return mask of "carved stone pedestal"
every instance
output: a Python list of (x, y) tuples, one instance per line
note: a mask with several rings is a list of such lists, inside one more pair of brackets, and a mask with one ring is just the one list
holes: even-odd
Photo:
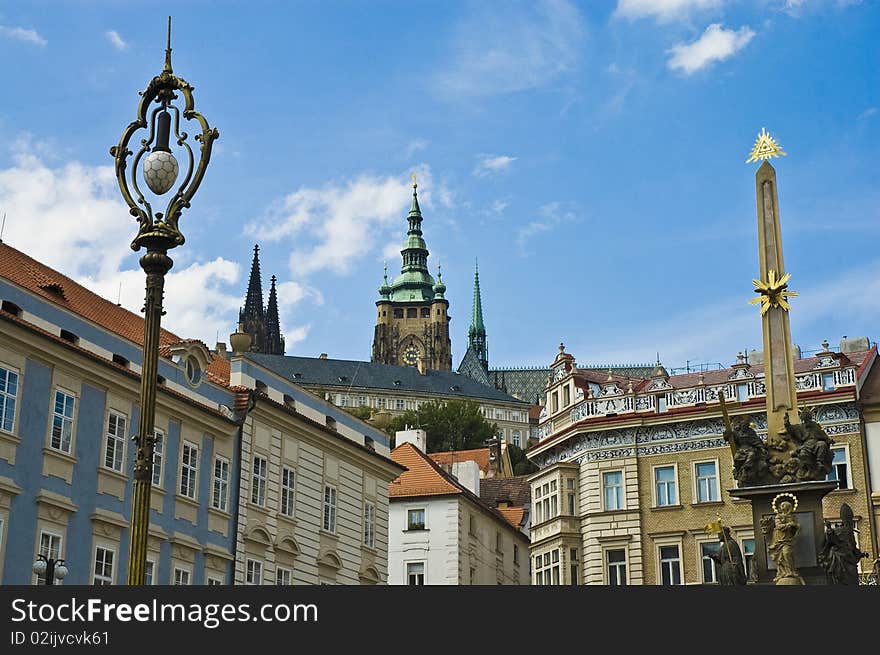
[[(793, 513), (801, 527), (794, 541), (794, 565), (806, 585), (827, 585), (826, 575), (817, 558), (822, 546), (824, 535), (822, 500), (825, 495), (837, 488), (837, 481), (810, 481), (796, 483), (754, 486), (727, 490), (735, 498), (750, 500), (752, 506), (755, 546), (753, 565), (756, 569), (758, 584), (776, 584), (777, 568), (769, 553), (771, 534), (763, 534), (762, 519), (777, 516), (773, 506), (774, 500), (778, 498), (777, 507), (786, 500), (790, 500), (789, 493), (797, 497), (797, 506)], [(801, 584), (790, 578), (784, 578), (777, 584)]]

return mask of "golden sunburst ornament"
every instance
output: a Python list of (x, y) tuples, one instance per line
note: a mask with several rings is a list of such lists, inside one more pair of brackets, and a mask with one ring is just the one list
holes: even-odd
[(753, 283), (755, 287), (754, 291), (760, 294), (759, 296), (750, 300), (749, 304), (756, 304), (761, 303), (761, 315), (763, 316), (772, 307), (779, 307), (786, 311), (790, 311), (790, 306), (786, 298), (799, 295), (798, 292), (788, 291), (787, 284), (791, 276), (788, 272), (777, 279), (777, 275), (776, 271), (772, 269), (768, 271), (768, 280), (766, 283), (758, 279), (753, 279)]
[(763, 127), (757, 138), (755, 143), (746, 162), (749, 163), (781, 156), (786, 156), (786, 153), (782, 151), (781, 147), (769, 133)]

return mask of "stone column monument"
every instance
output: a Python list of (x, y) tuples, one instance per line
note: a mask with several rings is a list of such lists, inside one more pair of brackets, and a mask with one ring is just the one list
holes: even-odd
[(818, 559), (824, 540), (822, 498), (838, 485), (825, 479), (831, 468), (831, 440), (806, 407), (798, 411), (790, 330), (788, 298), (797, 294), (787, 289), (790, 276), (784, 268), (775, 170), (768, 159), (786, 155), (763, 127), (747, 162), (763, 161), (756, 174), (757, 221), (759, 250), (759, 278), (753, 281), (757, 297), (749, 302), (761, 305), (763, 336), (767, 422), (768, 431), (765, 445), (746, 422), (739, 422), (725, 431), (725, 436), (732, 445), (737, 488), (727, 491), (731, 496), (751, 500), (756, 547), (755, 558), (759, 583), (784, 585), (825, 584), (826, 577)]

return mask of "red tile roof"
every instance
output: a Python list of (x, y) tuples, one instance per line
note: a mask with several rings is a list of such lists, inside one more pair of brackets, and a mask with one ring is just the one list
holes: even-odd
[[(144, 322), (141, 316), (103, 298), (67, 277), (6, 244), (0, 242), (0, 275), (17, 285), (76, 314), (109, 331), (142, 346), (144, 335)], [(160, 332), (160, 345), (164, 346), (181, 341), (180, 337), (163, 328)]]
[(454, 462), (475, 461), (481, 471), (485, 474), (490, 473), (490, 458), (491, 452), (489, 447), (482, 448), (456, 451), (438, 452), (427, 454), (431, 459), (438, 464), (446, 466), (450, 465)]
[(431, 459), (410, 443), (404, 443), (394, 449), (391, 453), (391, 457), (394, 461), (409, 469), (389, 484), (389, 497), (425, 496), (457, 494), (463, 493), (464, 488), (436, 465)]
[(503, 524), (509, 526), (521, 537), (527, 541), (527, 538), (510, 519), (517, 519), (512, 512), (510, 518), (498, 509), (491, 507), (458, 482), (454, 476), (442, 470), (432, 457), (423, 453), (412, 444), (407, 442), (395, 448), (391, 453), (391, 460), (408, 469), (389, 484), (389, 498), (400, 498), (451, 495), (462, 495)]
[(501, 507), (497, 508), (497, 511), (502, 514), (509, 524), (519, 530), (523, 525), (525, 512), (524, 507)]

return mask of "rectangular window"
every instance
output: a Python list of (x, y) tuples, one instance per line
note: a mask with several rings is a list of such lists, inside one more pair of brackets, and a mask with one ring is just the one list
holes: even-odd
[(291, 586), (293, 578), (292, 577), (292, 570), (286, 568), (280, 567), (276, 567), (276, 586)]
[(368, 397), (366, 396), (358, 396), (357, 402), (357, 406), (360, 407), (368, 406)]
[(576, 515), (576, 495), (570, 491), (568, 494), (568, 513), (572, 516)]
[(425, 584), (425, 566), (424, 562), (410, 562), (406, 564), (407, 570), (407, 584), (411, 586), (420, 586)]
[(395, 410), (402, 411), (404, 410), (404, 400), (402, 399), (395, 399)]
[(571, 573), (570, 585), (575, 586), (579, 585), (578, 562), (578, 553), (577, 549), (570, 549), (570, 575)]
[(697, 503), (719, 501), (718, 481), (715, 462), (705, 462), (695, 464), (695, 477), (697, 488)]
[(255, 456), (253, 460), (252, 470), (251, 493), (251, 502), (260, 506), (264, 506), (266, 499), (267, 471), (267, 459)]
[(155, 584), (154, 579), (155, 566), (155, 562), (150, 560), (146, 560), (145, 565), (145, 585), (151, 586)]
[(373, 548), (375, 544), (375, 504), (368, 502), (364, 502), (364, 523), (363, 544), (369, 548)]
[(124, 451), (126, 435), (127, 417), (121, 414), (111, 411), (108, 417), (108, 422), (107, 431), (105, 437), (105, 446), (104, 467), (118, 472), (122, 472)]
[(229, 471), (229, 461), (223, 457), (217, 456), (214, 461), (212, 492), (212, 507), (221, 511), (227, 511), (228, 503)]
[(552, 412), (556, 413), (559, 409), (559, 401), (558, 392), (554, 392), (551, 394), (552, 404)]
[(174, 570), (174, 580), (173, 584), (177, 586), (185, 586), (190, 585), (190, 571), (186, 569), (175, 567)]
[(656, 499), (656, 506), (668, 506), (677, 504), (676, 474), (674, 466), (663, 466), (654, 468)]
[(826, 373), (822, 375), (823, 389), (825, 391), (835, 391), (834, 375), (831, 373)]
[(246, 585), (262, 585), (262, 569), (263, 567), (262, 562), (250, 559), (246, 559)]
[(605, 511), (618, 510), (623, 509), (624, 505), (623, 486), (623, 475), (622, 471), (617, 471), (603, 473), (603, 483), (605, 506)]
[[(60, 556), (62, 539), (60, 535), (43, 531), (41, 531), (40, 540), (39, 554), (48, 559), (58, 559)], [(45, 576), (34, 575), (34, 585), (45, 585)]]
[(324, 489), (323, 529), (333, 533), (336, 531), (337, 493), (336, 488), (330, 485), (326, 485)]
[(183, 446), (180, 475), (180, 494), (189, 498), (196, 498), (196, 481), (198, 461), (198, 448), (191, 443), (185, 442)]
[(748, 388), (747, 384), (742, 383), (737, 385), (736, 389), (737, 401), (740, 402), (746, 402), (748, 399)]
[(18, 373), (0, 366), (0, 430), (8, 432), (12, 432), (14, 424), (15, 411), (19, 378)]
[(50, 444), (51, 448), (67, 453), (71, 452), (71, 443), (74, 411), (75, 407), (75, 400), (74, 396), (65, 392), (60, 390), (56, 390), (53, 411), (53, 415), (52, 432)]
[(721, 545), (720, 542), (712, 542), (710, 543), (701, 543), (700, 548), (703, 582), (709, 584), (718, 582), (716, 566), (716, 562), (711, 556), (719, 554)]
[(162, 483), (162, 466), (164, 458), (164, 442), (165, 436), (163, 430), (155, 429), (155, 439), (153, 449), (152, 486), (161, 487)]
[(407, 513), (407, 530), (421, 530), (425, 529), (425, 509), (410, 509)]
[(569, 405), (570, 403), (570, 388), (567, 384), (563, 389), (563, 405), (564, 407)]
[(847, 449), (844, 447), (832, 447), (833, 458), (831, 471), (827, 475), (827, 480), (834, 480), (838, 482), (838, 489), (849, 489), (847, 454)]
[(519, 549), (517, 544), (513, 544), (513, 563), (517, 565), (519, 564)]
[(285, 466), (282, 470), (281, 496), (280, 509), (281, 514), (288, 516), (294, 516), (295, 488), (295, 471)]
[(606, 559), (608, 578), (608, 584), (612, 586), (624, 586), (627, 584), (626, 569), (626, 554), (624, 549), (606, 550)]
[(742, 544), (742, 551), (744, 562), (745, 572), (747, 580), (752, 578), (753, 563), (755, 552), (755, 539), (743, 539)]
[(661, 546), (660, 550), (661, 585), (680, 585), (682, 580), (680, 554), (678, 545), (672, 545), (668, 546)]
[(381, 397), (376, 399), (376, 407), (379, 409), (385, 409), (386, 405), (386, 399), (383, 397)]
[(113, 580), (115, 552), (111, 549), (98, 546), (96, 549), (94, 575), (92, 585), (113, 585)]
[(207, 585), (210, 586), (220, 586), (224, 583), (221, 579), (213, 577), (209, 577), (208, 579), (207, 577)]

